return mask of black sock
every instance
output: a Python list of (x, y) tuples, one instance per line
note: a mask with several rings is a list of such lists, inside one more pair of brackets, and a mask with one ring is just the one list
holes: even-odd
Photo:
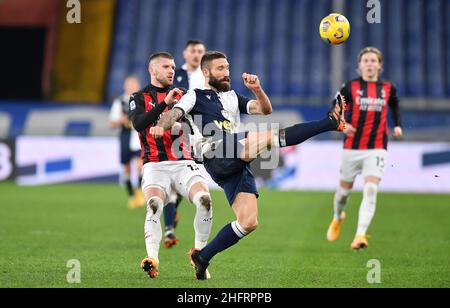
[(303, 123), (292, 126), (285, 129), (280, 130), (279, 139), (280, 137), (280, 147), (285, 147), (299, 144), (303, 142), (312, 137), (322, 133), (335, 130), (335, 128), (329, 117), (327, 117), (321, 120)]
[(223, 227), (211, 242), (205, 247), (201, 251), (200, 255), (205, 261), (209, 262), (211, 258), (218, 253), (234, 245), (243, 237), (247, 235), (247, 232), (241, 228), (236, 221)]
[(129, 197), (133, 196), (134, 194), (134, 192), (132, 186), (131, 180), (128, 178), (127, 180), (126, 178), (124, 185), (125, 183), (125, 187), (127, 191)]
[(165, 206), (163, 211), (164, 215), (166, 229), (169, 228), (169, 229), (173, 229), (175, 224), (174, 222), (175, 216), (175, 211), (176, 207), (175, 203), (170, 203)]

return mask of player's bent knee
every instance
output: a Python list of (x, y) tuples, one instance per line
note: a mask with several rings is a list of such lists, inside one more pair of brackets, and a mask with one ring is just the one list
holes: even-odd
[(208, 194), (203, 196), (200, 199), (200, 204), (209, 211), (212, 205), (212, 203), (211, 196)]
[(201, 191), (203, 192), (199, 192), (195, 195), (193, 199), (193, 203), (198, 207), (202, 207), (206, 209), (209, 212), (212, 206), (212, 200), (210, 195), (209, 192), (207, 192)]
[(339, 187), (336, 192), (336, 196), (337, 196), (339, 204), (340, 203), (346, 203), (348, 199), (350, 194), (350, 191), (351, 190), (340, 187)]
[(253, 232), (258, 226), (258, 220), (255, 218), (251, 218), (246, 220), (242, 223), (239, 224), (244, 228), (244, 230), (248, 233)]
[(164, 205), (163, 201), (161, 198), (153, 196), (152, 198), (151, 196), (147, 202), (147, 212), (151, 212), (154, 214), (158, 213), (156, 212), (161, 212)]

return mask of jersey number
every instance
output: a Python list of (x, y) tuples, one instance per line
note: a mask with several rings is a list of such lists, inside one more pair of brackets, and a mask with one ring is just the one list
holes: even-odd
[(194, 165), (188, 165), (187, 167), (191, 169), (191, 171), (198, 171), (201, 170), (197, 167), (199, 166)]
[(384, 167), (384, 157), (377, 156), (376, 159), (377, 157), (377, 167), (385, 168)]

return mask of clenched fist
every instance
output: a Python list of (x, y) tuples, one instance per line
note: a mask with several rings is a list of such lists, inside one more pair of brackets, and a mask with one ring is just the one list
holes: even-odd
[(156, 139), (159, 139), (163, 137), (165, 132), (163, 128), (163, 127), (158, 126), (154, 126), (150, 128), (149, 132), (152, 137)]
[(244, 72), (242, 76), (244, 83), (244, 84), (248, 89), (252, 90), (256, 90), (261, 88), (261, 85), (258, 76), (256, 75), (245, 73)]

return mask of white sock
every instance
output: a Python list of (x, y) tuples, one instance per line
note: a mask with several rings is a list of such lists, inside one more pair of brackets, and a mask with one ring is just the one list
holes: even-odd
[(236, 235), (240, 238), (242, 238), (248, 235), (249, 233), (241, 226), (237, 220), (232, 222), (231, 221), (231, 226)]
[(365, 235), (375, 213), (376, 207), (376, 203), (378, 188), (376, 184), (368, 182), (364, 185), (363, 198), (360, 208), (359, 213), (359, 218), (358, 222), (357, 235)]
[(157, 197), (153, 197), (148, 200), (147, 206), (147, 211), (144, 228), (145, 234), (145, 241), (147, 253), (147, 256), (156, 260), (159, 262), (159, 258), (158, 258), (161, 239), (162, 239), (162, 230), (160, 220), (164, 205), (162, 200)]
[(196, 212), (194, 220), (195, 240), (195, 248), (199, 249), (203, 249), (206, 245), (211, 232), (212, 224), (212, 212), (213, 214), (211, 198), (209, 193), (205, 192), (199, 192), (193, 197), (193, 202), (196, 207)]
[(350, 193), (350, 190), (339, 187), (336, 192), (334, 196), (334, 219), (339, 220), (341, 219), (341, 214), (344, 210), (347, 205), (348, 198)]

